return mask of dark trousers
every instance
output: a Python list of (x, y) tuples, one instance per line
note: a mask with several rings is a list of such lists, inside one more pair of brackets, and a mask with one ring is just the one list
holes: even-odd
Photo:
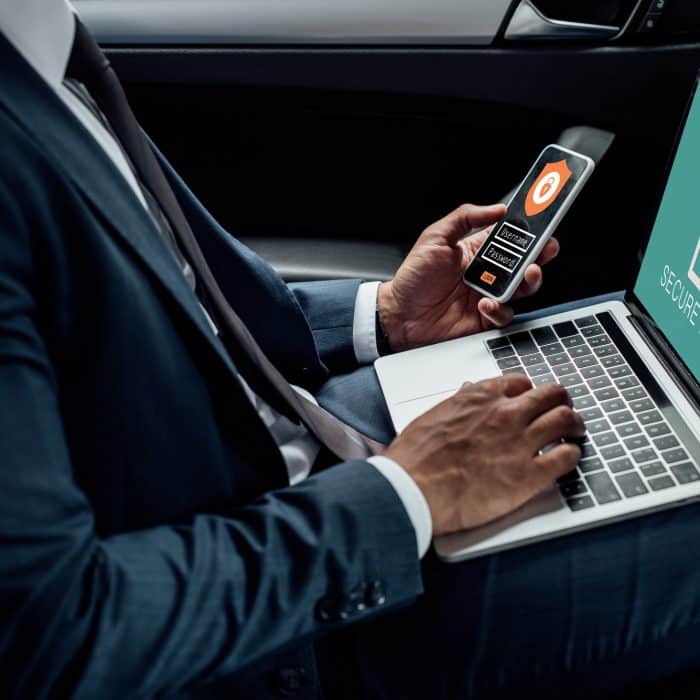
[[(700, 505), (688, 505), (458, 564), (443, 564), (430, 552), (423, 562), (425, 594), (411, 607), (349, 631), (341, 640), (330, 640), (331, 660), (324, 659), (324, 673), (338, 676), (325, 684), (339, 697), (400, 698), (541, 698), (602, 697), (692, 669), (700, 669)], [(354, 410), (359, 429), (373, 428), (375, 437), (389, 440), (393, 435), (372, 368), (365, 368), (348, 376), (334, 379), (322, 392), (321, 402), (336, 411), (342, 398), (347, 419)], [(346, 676), (357, 673), (361, 690)]]

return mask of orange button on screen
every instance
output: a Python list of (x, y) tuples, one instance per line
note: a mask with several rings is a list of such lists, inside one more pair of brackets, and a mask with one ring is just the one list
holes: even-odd
[(484, 271), (479, 279), (489, 285), (491, 285), (495, 282), (496, 278), (496, 276), (488, 271)]

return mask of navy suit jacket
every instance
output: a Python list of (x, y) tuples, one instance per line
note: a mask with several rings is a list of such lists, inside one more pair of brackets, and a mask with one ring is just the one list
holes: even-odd
[[(272, 668), (277, 653), (308, 652), (314, 637), (412, 600), (422, 591), (414, 531), (397, 495), (375, 468), (363, 461), (341, 463), (292, 488), (286, 485), (283, 461), (271, 437), (264, 450), (250, 443), (250, 410), (241, 391), (234, 363), (207, 325), (181, 273), (140, 203), (104, 152), (26, 62), (0, 36), (0, 366), (0, 694), (4, 696), (146, 697), (199, 691), (225, 679), (243, 678), (252, 695), (263, 697), (267, 691), (253, 680), (257, 668)], [(159, 155), (183, 209), (227, 297), (272, 360), (289, 380), (315, 390), (332, 374), (353, 369), (352, 319), (357, 280), (288, 287), (267, 264), (222, 230)]]

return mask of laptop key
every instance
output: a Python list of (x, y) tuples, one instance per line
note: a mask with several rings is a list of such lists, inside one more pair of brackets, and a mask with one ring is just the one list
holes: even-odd
[(596, 356), (600, 358), (609, 356), (614, 354), (617, 352), (617, 348), (611, 344), (607, 344), (594, 348), (594, 353), (595, 351)]
[(667, 471), (663, 464), (659, 461), (655, 461), (650, 463), (642, 465), (640, 468), (640, 470), (645, 477), (649, 477), (657, 475), (666, 473)]
[(617, 436), (614, 432), (610, 431), (609, 432), (599, 433), (593, 435), (593, 442), (599, 447), (610, 445), (618, 442)]
[(559, 487), (562, 494), (565, 498), (576, 496), (586, 493), (587, 491), (586, 485), (581, 481), (577, 481), (569, 483), (563, 484)]
[(574, 361), (577, 367), (581, 368), (581, 369), (598, 365), (596, 358), (592, 355), (587, 355), (587, 356), (576, 358)]
[(546, 356), (547, 356), (563, 352), (564, 350), (563, 346), (558, 342), (550, 344), (540, 347), (540, 351)]
[(569, 362), (569, 356), (564, 352), (555, 354), (547, 356), (547, 359), (552, 366), (564, 364)]
[(510, 342), (507, 337), (503, 336), (504, 337), (498, 337), (490, 339), (486, 341), (487, 346), (492, 350), (499, 348), (504, 348), (502, 347), (510, 346)]
[(575, 386), (569, 387), (567, 390), (569, 395), (572, 399), (577, 398), (581, 396), (588, 395), (590, 392), (588, 388), (584, 384), (580, 384)]
[(532, 378), (545, 375), (550, 374), (550, 370), (546, 364), (540, 364), (536, 365), (527, 367), (527, 372)]
[(573, 399), (574, 408), (577, 410), (581, 410), (595, 406), (595, 399), (590, 395)]
[(589, 385), (592, 390), (597, 390), (611, 385), (611, 381), (609, 380), (607, 376), (600, 376), (592, 379), (588, 382)]
[(601, 448), (600, 453), (604, 460), (608, 461), (624, 456), (625, 452), (623, 447), (619, 444)]
[(580, 328), (597, 324), (597, 319), (593, 316), (588, 316), (581, 318), (574, 321), (576, 325)]
[(559, 378), (559, 382), (563, 387), (568, 388), (581, 383), (583, 381), (578, 373), (572, 374)]
[(615, 477), (618, 485), (626, 497), (632, 497), (642, 495), (649, 492), (639, 475), (633, 472), (633, 473), (625, 474)]
[(601, 359), (601, 364), (606, 368), (613, 368), (624, 364), (624, 361), (621, 355), (617, 354), (602, 358)]
[(507, 369), (515, 367), (520, 365), (520, 361), (518, 357), (514, 356), (497, 360), (497, 365), (502, 369)]
[(606, 335), (599, 335), (589, 338), (588, 341), (589, 345), (594, 348), (597, 347), (608, 344), (611, 342), (609, 337)]
[(540, 328), (536, 328), (530, 331), (537, 344), (541, 346), (557, 342), (557, 337), (553, 330), (549, 327), (542, 327)]
[(672, 478), (668, 475), (662, 476), (647, 480), (649, 485), (653, 491), (657, 491), (676, 486)]
[(648, 398), (644, 398), (628, 402), (630, 407), (635, 413), (638, 413), (651, 410), (655, 408), (655, 404)]
[(615, 425), (619, 425), (634, 420), (632, 415), (628, 410), (624, 410), (612, 414), (608, 416), (609, 420)]
[(541, 354), (537, 353), (536, 354), (524, 356), (520, 359), (525, 367), (540, 364), (544, 362), (544, 358)]
[(576, 498), (567, 499), (567, 504), (572, 511), (577, 511), (595, 506), (595, 503), (592, 498), (588, 494), (583, 496), (575, 497)]
[(588, 473), (604, 469), (604, 464), (599, 458), (595, 457), (584, 459), (579, 462), (579, 470), (583, 473)]
[(610, 400), (606, 401), (601, 404), (603, 408), (606, 413), (611, 413), (625, 409), (625, 403), (621, 399), (617, 398)]
[(645, 430), (649, 436), (653, 438), (659, 436), (671, 433), (670, 427), (666, 423), (660, 422), (661, 423), (656, 423), (646, 426)]
[(559, 365), (552, 368), (556, 376), (564, 376), (576, 372), (576, 367), (570, 363)]
[(611, 378), (615, 379), (633, 374), (631, 370), (627, 365), (621, 365), (610, 368), (609, 374)]
[(618, 473), (634, 469), (634, 465), (630, 459), (626, 457), (611, 461), (609, 464), (610, 471), (614, 473)]
[(588, 380), (597, 377), (605, 376), (605, 372), (600, 365), (596, 365), (586, 368), (582, 369), (581, 373), (584, 378)]
[(585, 341), (583, 337), (579, 335), (575, 335), (570, 337), (564, 338), (561, 341), (565, 348), (571, 348), (584, 345)]
[(493, 357), (497, 360), (505, 358), (511, 356), (515, 355), (515, 351), (513, 347), (509, 345), (509, 346), (493, 350), (492, 353)]
[(586, 409), (580, 411), (579, 414), (582, 419), (585, 423), (604, 417), (602, 412), (597, 406), (592, 408)]
[(597, 502), (602, 505), (608, 503), (621, 500), (621, 497), (610, 476), (604, 471), (587, 475), (585, 479)]
[(604, 334), (604, 330), (601, 326), (596, 324), (596, 325), (586, 327), (581, 329), (581, 332), (584, 337), (589, 338), (594, 337), (592, 336), (600, 335)]
[(689, 462), (681, 464), (675, 464), (670, 467), (674, 475), (680, 484), (684, 484), (694, 482), (700, 480), (700, 474), (693, 464)]
[(656, 410), (643, 413), (636, 415), (641, 424), (645, 426), (662, 420), (662, 415)]
[(607, 400), (614, 399), (619, 397), (617, 390), (613, 387), (608, 387), (595, 391), (595, 396), (598, 401), (602, 402)]
[(565, 338), (565, 337), (574, 335), (578, 333), (576, 326), (570, 321), (565, 322), (557, 323), (553, 325), (553, 329), (560, 338)]
[(522, 332), (516, 333), (508, 336), (517, 353), (522, 356), (536, 353), (538, 349), (527, 330)]
[(656, 452), (651, 448), (646, 448), (633, 452), (632, 455), (634, 461), (638, 464), (651, 461), (657, 458)]
[(572, 358), (582, 357), (584, 356), (591, 355), (591, 350), (588, 346), (584, 345), (579, 345), (581, 346), (576, 346), (569, 349), (569, 353)]
[(688, 456), (686, 452), (683, 448), (678, 448), (670, 450), (660, 453), (667, 464), (670, 464), (683, 461), (688, 459)]
[(591, 434), (610, 430), (610, 425), (608, 421), (604, 419), (596, 420), (591, 422), (585, 423), (587, 432)]
[(623, 396), (627, 401), (632, 401), (640, 399), (646, 398), (646, 393), (642, 387), (638, 386), (621, 391)]
[(639, 434), (624, 440), (624, 443), (628, 450), (636, 450), (648, 446), (649, 442), (647, 438), (643, 434)]
[[(616, 387), (621, 390), (628, 389), (635, 386), (639, 386), (639, 383), (635, 376), (623, 376), (615, 380)], [(612, 377), (612, 371), (611, 374)]]
[(661, 437), (654, 440), (654, 444), (658, 450), (665, 450), (679, 446), (679, 443), (675, 436), (671, 435), (667, 435)]
[(514, 374), (516, 373), (525, 375), (526, 374), (525, 369), (521, 366), (517, 366), (519, 367), (505, 369), (501, 371), (503, 375), (510, 374)]
[(584, 460), (592, 457), (596, 457), (596, 451), (591, 443), (581, 445), (581, 459)]
[(616, 426), (616, 430), (621, 437), (626, 437), (634, 435), (641, 433), (641, 427), (637, 423), (631, 422)]
[(552, 374), (549, 373), (541, 375), (532, 378), (533, 386), (538, 387), (550, 383), (555, 383), (556, 381), (555, 377)]

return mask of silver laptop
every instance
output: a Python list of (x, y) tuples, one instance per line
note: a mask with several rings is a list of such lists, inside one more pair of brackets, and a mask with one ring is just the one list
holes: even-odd
[(576, 469), (516, 512), (485, 526), (434, 539), (435, 550), (445, 561), (459, 561), (686, 503), (700, 497), (700, 234), (700, 222), (696, 219), (700, 182), (700, 97), (695, 89), (685, 115), (657, 213), (634, 288), (626, 293), (624, 301), (607, 302), (383, 358), (374, 364), (397, 433), (413, 419), (457, 391), (462, 384), (512, 372), (527, 373), (535, 386), (554, 381), (566, 386), (588, 429), (582, 457)]

